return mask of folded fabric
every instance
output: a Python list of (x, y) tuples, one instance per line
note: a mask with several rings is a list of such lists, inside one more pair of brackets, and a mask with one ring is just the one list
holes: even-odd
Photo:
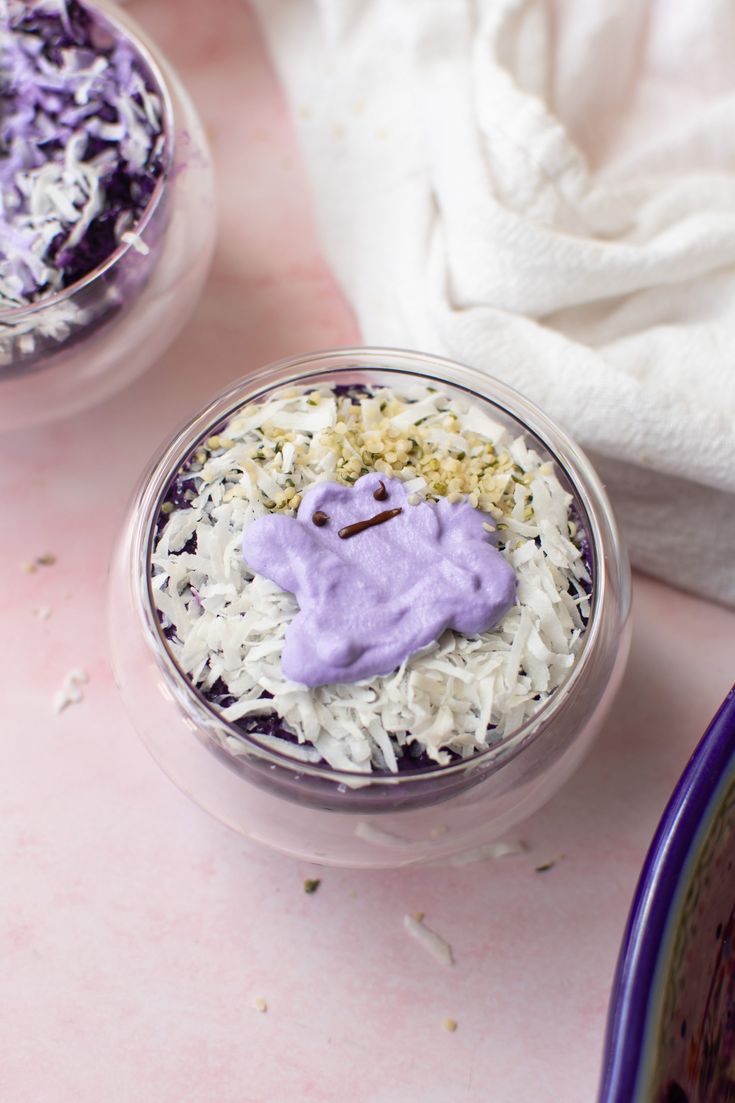
[(528, 395), (571, 433), (588, 452), (608, 487), (635, 566), (703, 595), (735, 605), (735, 74), (730, 57), (735, 35), (735, 5), (729, 0), (626, 4), (611, 0), (256, 0), (256, 7), (290, 101), (306, 155), (325, 252), (357, 315), (365, 342), (436, 351), (496, 375)]

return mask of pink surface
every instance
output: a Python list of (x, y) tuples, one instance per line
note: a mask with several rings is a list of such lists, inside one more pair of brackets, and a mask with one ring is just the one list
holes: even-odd
[[(531, 845), (528, 854), (456, 868), (364, 874), (325, 870), (317, 893), (305, 896), (301, 882), (316, 871), (243, 843), (179, 794), (150, 760), (121, 710), (106, 660), (104, 590), (110, 551), (136, 478), (159, 441), (218, 387), (256, 366), (285, 354), (354, 341), (354, 324), (319, 255), (300, 166), (286, 113), (252, 21), (240, 0), (219, 0), (216, 11), (193, 0), (137, 0), (129, 5), (168, 51), (200, 105), (217, 159), (222, 216), (216, 264), (204, 299), (178, 343), (145, 378), (111, 403), (61, 425), (0, 439), (3, 487), (11, 502), (3, 540), (2, 735), (0, 742), (0, 1099), (20, 1103), (242, 1103), (274, 1101), (401, 1103), (451, 1101), (514, 1103), (590, 1103), (596, 1089), (609, 985), (630, 900), (647, 844), (676, 778), (731, 681), (735, 615), (640, 577), (636, 579), (632, 656), (621, 695), (591, 757), (558, 796), (517, 833)], [(401, 916), (417, 909), (453, 944), (457, 966), (443, 970), (405, 935)], [(55, 717), (50, 702), (67, 671), (77, 665), (89, 671), (84, 700)], [(26, 574), (23, 564), (46, 552), (58, 562)], [(221, 116), (224, 103), (238, 103), (238, 128)], [(454, 1035), (441, 1028), (446, 1016), (460, 1023)], [(257, 995), (268, 999), (267, 1014), (254, 1010)], [(42, 605), (52, 609), (47, 621), (33, 614)], [(534, 868), (550, 860), (557, 864), (544, 874)]]

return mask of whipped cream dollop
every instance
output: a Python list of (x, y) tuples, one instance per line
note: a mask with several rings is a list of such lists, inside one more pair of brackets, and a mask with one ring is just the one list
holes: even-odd
[(369, 473), (350, 486), (322, 482), (305, 494), (295, 518), (274, 513), (256, 520), (245, 530), (242, 546), (245, 562), (252, 571), (263, 575), (296, 597), (300, 610), (286, 630), (281, 669), (287, 678), (310, 687), (355, 681), (390, 673), (412, 654), (436, 641), (446, 629), (473, 636), (495, 627), (515, 601), (516, 581), (512, 567), (493, 545), (492, 519), (463, 500), (410, 503), (402, 480)]

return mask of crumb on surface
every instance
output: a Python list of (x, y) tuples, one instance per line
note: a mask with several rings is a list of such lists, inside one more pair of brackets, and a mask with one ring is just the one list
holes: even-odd
[(308, 894), (312, 894), (316, 892), (321, 883), (321, 879), (317, 878), (306, 878), (303, 884), (304, 892)]
[(539, 873), (544, 873), (549, 871), (554, 868), (557, 864), (563, 860), (565, 856), (564, 854), (560, 854), (557, 858), (545, 862), (535, 867), (534, 872)]
[(455, 964), (451, 945), (435, 931), (424, 925), (423, 921), (418, 919), (413, 915), (406, 914), (403, 918), (403, 924), (406, 932), (422, 946), (425, 951), (441, 965), (450, 967)]
[(57, 561), (56, 555), (45, 553), (36, 557), (31, 561), (27, 561), (21, 564), (22, 571), (29, 574), (36, 573), (39, 566), (53, 566)]
[(268, 1005), (266, 999), (262, 996), (257, 996), (254, 1000), (254, 1006), (257, 1011), (261, 1013), (266, 1013), (268, 1009)]
[(458, 1024), (457, 1020), (450, 1018), (445, 1018), (442, 1024), (443, 1028), (448, 1032), (453, 1033), (457, 1030)]
[(81, 702), (83, 697), (82, 685), (89, 681), (89, 676), (83, 668), (74, 668), (67, 673), (60, 687), (53, 696), (52, 703), (53, 710), (57, 715), (64, 711), (69, 705)]
[(513, 841), (503, 840), (496, 842), (479, 846), (468, 851), (464, 851), (450, 859), (450, 864), (455, 867), (461, 867), (490, 859), (497, 860), (520, 855), (526, 853), (529, 848), (527, 843), (523, 840)]

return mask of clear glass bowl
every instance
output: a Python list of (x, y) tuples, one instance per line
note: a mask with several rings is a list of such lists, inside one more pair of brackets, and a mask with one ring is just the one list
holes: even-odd
[[(311, 862), (357, 867), (389, 867), (440, 860), (491, 843), (545, 802), (575, 769), (599, 729), (624, 669), (629, 637), (630, 577), (628, 564), (604, 490), (585, 456), (557, 426), (517, 392), (487, 375), (437, 357), (395, 350), (352, 349), (325, 352), (281, 362), (233, 385), (192, 420), (166, 446), (147, 471), (136, 494), (114, 558), (109, 593), (109, 621), (115, 678), (135, 725), (150, 751), (172, 780), (198, 804), (248, 838)], [(167, 645), (150, 594), (150, 558), (155, 522), (172, 478), (199, 443), (218, 431), (243, 405), (257, 401), (283, 385), (421, 382), (473, 400), (553, 462), (587, 533), (593, 579), (591, 613), (580, 652), (566, 680), (532, 718), (510, 736), (469, 760), (399, 774), (356, 777), (327, 767), (299, 762), (229, 725), (180, 671)]]
[(203, 286), (213, 251), (216, 221), (212, 165), (204, 134), (194, 107), (169, 64), (136, 24), (114, 5), (98, 1), (94, 6), (117, 34), (129, 38), (142, 59), (161, 95), (166, 139), (164, 170), (136, 227), (135, 240), (122, 243), (101, 265), (66, 289), (29, 305), (0, 311), (0, 431), (12, 430), (65, 417), (103, 400), (137, 378), (163, 353), (187, 320)]

